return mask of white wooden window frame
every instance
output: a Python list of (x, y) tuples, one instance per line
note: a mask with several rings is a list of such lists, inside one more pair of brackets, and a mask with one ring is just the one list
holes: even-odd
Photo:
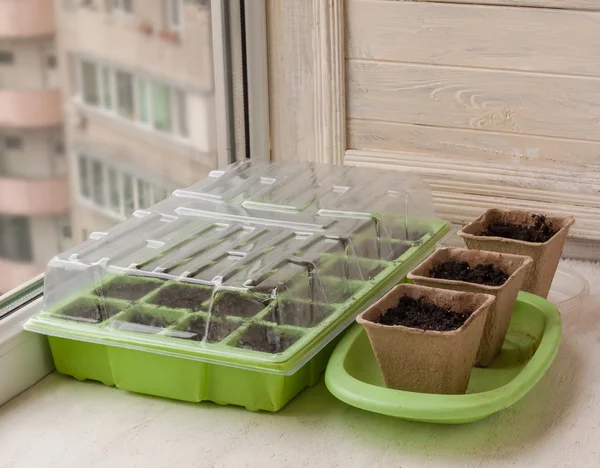
[[(578, 220), (572, 230), (565, 252), (567, 256), (600, 260), (600, 215), (591, 218), (590, 211), (596, 209), (589, 201), (590, 186), (588, 180), (591, 172), (600, 177), (597, 170), (591, 170), (589, 166), (564, 165), (524, 158), (519, 164), (492, 161), (483, 151), (480, 158), (417, 152), (410, 148), (393, 148), (387, 151), (377, 150), (349, 149), (347, 145), (345, 36), (346, 32), (345, 0), (306, 0), (298, 3), (268, 0), (269, 84), (272, 157), (276, 160), (309, 160), (317, 162), (410, 171), (420, 175), (431, 185), (438, 215), (458, 225), (465, 224), (489, 208), (503, 206), (557, 214), (573, 214)], [(509, 201), (495, 187), (490, 187), (490, 179), (512, 193)], [(543, 194), (531, 195), (531, 186), (545, 187)], [(557, 187), (558, 183), (571, 188), (567, 198)]]

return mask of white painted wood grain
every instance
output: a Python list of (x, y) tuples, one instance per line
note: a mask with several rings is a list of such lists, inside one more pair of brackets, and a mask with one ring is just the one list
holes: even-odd
[(279, 0), (267, 0), (267, 28), (270, 99), (271, 155), (273, 160), (314, 160), (315, 129), (313, 120), (315, 103), (314, 98), (314, 84), (312, 79), (315, 67), (315, 57), (311, 40), (314, 27), (313, 2), (306, 1), (298, 2), (283, 2)]
[(457, 156), (451, 157), (412, 153), (381, 151), (350, 150), (346, 152), (345, 162), (350, 165), (411, 172), (419, 175), (432, 186), (435, 206), (439, 216), (458, 224), (467, 222), (491, 207), (502, 207), (514, 209), (525, 209), (557, 215), (574, 215), (578, 221), (569, 234), (574, 237), (590, 240), (600, 241), (600, 195), (598, 182), (580, 181), (578, 175), (565, 171), (561, 181), (561, 168), (554, 166), (545, 168), (534, 163), (516, 165), (512, 167), (489, 160), (478, 160)]
[(438, 126), (481, 129), (495, 131), (594, 140), (600, 139), (600, 79), (593, 78), (553, 76), (518, 72), (497, 71), (398, 63), (367, 61), (352, 59), (348, 61), (348, 115), (352, 118), (371, 119)]
[[(524, 6), (542, 8), (571, 9), (575, 10), (579, 9), (590, 10), (600, 10), (600, 6), (597, 0), (409, 0), (407, 1), (422, 2), (451, 3), (476, 4), (482, 4), (508, 6)], [(406, 0), (393, 0), (402, 2)]]
[[(361, 119), (348, 119), (348, 149), (367, 149), (424, 153), (450, 158), (455, 157), (468, 158), (476, 162), (494, 162), (498, 165), (508, 165), (510, 169), (522, 162), (532, 162), (536, 168), (545, 164), (561, 164), (565, 173), (576, 173), (577, 177), (588, 172), (596, 183), (600, 182), (600, 142), (536, 136), (458, 128), (437, 127)], [(594, 175), (591, 171), (599, 172)]]
[(600, 13), (528, 8), (496, 8), (487, 6), (362, 0), (350, 0), (347, 4), (347, 57), (354, 58), (487, 68), (549, 72), (573, 75), (600, 76)]

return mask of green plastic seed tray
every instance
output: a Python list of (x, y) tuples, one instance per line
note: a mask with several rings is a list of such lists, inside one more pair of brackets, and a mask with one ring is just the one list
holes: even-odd
[(93, 233), (85, 243), (50, 260), (46, 273), (43, 311), (25, 324), (26, 329), (48, 335), (57, 370), (80, 379), (91, 379), (132, 391), (196, 402), (205, 400), (276, 412), (307, 385), (314, 384), (324, 369), (336, 339), (361, 310), (379, 298), (432, 250), (448, 229), (447, 224), (434, 217), (428, 187), (415, 177), (336, 166), (243, 162), (210, 174), (207, 179), (146, 210), (142, 210), (107, 232)]
[(521, 291), (519, 295), (507, 335), (501, 353), (489, 367), (473, 369), (466, 395), (448, 395), (426, 394), (388, 389), (385, 384), (364, 329), (355, 324), (345, 335), (334, 351), (328, 364), (325, 377), (326, 385), (333, 395), (350, 405), (369, 411), (405, 419), (434, 423), (457, 424), (477, 421), (514, 404), (531, 390), (547, 371), (558, 352), (562, 331), (560, 314), (554, 305), (544, 299)]

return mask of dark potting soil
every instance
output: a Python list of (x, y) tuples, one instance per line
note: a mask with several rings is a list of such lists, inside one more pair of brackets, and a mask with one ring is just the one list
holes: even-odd
[(60, 312), (65, 318), (82, 319), (81, 321), (95, 323), (99, 323), (104, 321), (120, 312), (122, 309), (114, 305), (100, 302), (76, 302)]
[(211, 312), (216, 316), (222, 317), (226, 315), (247, 318), (252, 317), (265, 308), (268, 304), (262, 302), (258, 299), (252, 299), (252, 298), (230, 293), (225, 293), (215, 301)]
[(429, 272), (431, 277), (439, 279), (456, 280), (490, 286), (500, 286), (506, 282), (509, 277), (503, 270), (491, 264), (478, 264), (472, 269), (467, 262), (458, 262), (453, 260), (449, 260), (433, 267)]
[(472, 313), (472, 311), (460, 313), (454, 312), (450, 309), (438, 306), (430, 302), (423, 297), (415, 299), (405, 296), (401, 297), (397, 306), (387, 310), (376, 322), (385, 325), (394, 326), (401, 325), (407, 327), (425, 330), (446, 331), (456, 330), (461, 327)]
[[(221, 341), (240, 326), (239, 324), (229, 322), (221, 323), (211, 321), (208, 328), (208, 335), (206, 341), (209, 342), (219, 342)], [(183, 331), (195, 334), (188, 339), (201, 342), (206, 334), (206, 322), (202, 317), (198, 317), (191, 320)]]
[(333, 312), (333, 308), (320, 304), (315, 304), (307, 302), (303, 302), (288, 300), (282, 300), (273, 308), (263, 320), (283, 325), (289, 325), (310, 328), (319, 324)]
[(492, 236), (537, 243), (541, 243), (546, 242), (552, 238), (558, 231), (552, 227), (544, 215), (532, 215), (533, 224), (526, 224), (518, 225), (501, 222), (495, 222), (490, 224), (482, 234), (484, 236)]
[(175, 324), (175, 321), (169, 321), (163, 317), (157, 316), (147, 312), (137, 311), (130, 316), (126, 320), (127, 322), (140, 325), (153, 327), (160, 328), (166, 328), (171, 325)]
[(94, 294), (101, 297), (108, 297), (131, 301), (136, 301), (159, 287), (160, 283), (141, 281), (131, 281), (115, 279), (105, 285), (101, 286), (94, 291)]
[(213, 291), (209, 288), (176, 284), (172, 284), (160, 290), (154, 298), (149, 302), (156, 305), (172, 308), (190, 309), (194, 311), (200, 310), (202, 303), (210, 299)]
[(263, 325), (252, 325), (247, 329), (238, 342), (236, 346), (240, 348), (269, 353), (276, 354), (283, 352), (297, 341), (300, 337), (286, 334), (281, 334), (274, 329)]

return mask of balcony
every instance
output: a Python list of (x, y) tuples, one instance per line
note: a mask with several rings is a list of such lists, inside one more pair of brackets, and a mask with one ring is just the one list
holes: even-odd
[(59, 90), (55, 89), (29, 90), (14, 90), (2, 89), (0, 92), (0, 127), (23, 128), (37, 128), (61, 125), (62, 121), (61, 95)]
[(0, 295), (8, 292), (27, 281), (38, 275), (44, 271), (44, 267), (36, 265), (9, 260), (4, 258), (0, 258), (0, 270), (3, 274), (0, 274)]
[(0, 3), (0, 38), (20, 38), (42, 36), (54, 34), (55, 30), (55, 24), (53, 0), (2, 0)]
[(63, 214), (68, 212), (71, 207), (68, 181), (67, 177), (60, 177), (44, 179), (34, 179), (12, 178), (0, 175), (0, 213), (7, 215), (15, 215), (30, 216)]

